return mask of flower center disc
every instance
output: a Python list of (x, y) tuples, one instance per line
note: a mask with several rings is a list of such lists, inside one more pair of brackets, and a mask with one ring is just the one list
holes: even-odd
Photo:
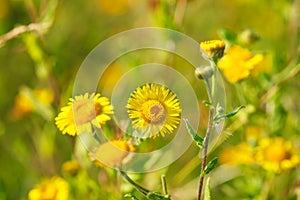
[(144, 120), (150, 123), (154, 124), (158, 124), (163, 123), (166, 117), (166, 111), (164, 107), (159, 101), (155, 100), (149, 100), (142, 104), (141, 110)]
[(281, 146), (278, 146), (274, 145), (276, 146), (271, 146), (266, 149), (265, 156), (268, 161), (275, 162), (280, 162), (284, 160), (289, 158), (288, 151), (287, 153), (284, 149), (283, 150)]

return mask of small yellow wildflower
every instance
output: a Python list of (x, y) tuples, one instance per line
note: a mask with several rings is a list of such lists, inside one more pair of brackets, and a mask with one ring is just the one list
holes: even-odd
[(204, 56), (210, 59), (217, 59), (222, 57), (224, 52), (225, 47), (225, 43), (221, 40), (208, 40), (210, 41), (205, 41), (200, 43), (200, 46), (204, 53)]
[(76, 95), (74, 99), (70, 98), (68, 106), (62, 108), (61, 111), (55, 119), (57, 126), (63, 134), (68, 134), (73, 136), (85, 132), (89, 133), (92, 132), (92, 125), (99, 128), (112, 118), (108, 115), (113, 114), (113, 108), (110, 104), (109, 99), (105, 97), (100, 97), (100, 94), (90, 94), (86, 93), (83, 95), (77, 96)]
[(28, 195), (29, 200), (68, 200), (69, 198), (69, 185), (63, 178), (56, 176), (49, 179), (45, 180), (40, 184), (36, 185), (32, 190), (31, 189)]
[(295, 167), (299, 165), (300, 163), (300, 157), (298, 151), (293, 145), (291, 141), (286, 141), (282, 138), (278, 137), (274, 138), (265, 138), (260, 140), (258, 146), (256, 150), (255, 158), (257, 163), (265, 169), (269, 171), (279, 173), (285, 170), (287, 170)]
[(135, 147), (127, 142), (126, 141), (118, 140), (112, 140), (100, 145), (95, 151), (89, 153), (89, 156), (92, 161), (97, 165), (102, 167), (104, 166), (115, 167), (119, 167), (123, 164), (129, 161), (128, 157), (130, 153), (135, 151)]
[(75, 176), (77, 174), (81, 167), (78, 161), (76, 160), (70, 160), (72, 161), (68, 161), (64, 163), (63, 163), (62, 167), (62, 171), (63, 173), (71, 176)]
[(255, 125), (251, 126), (247, 126), (246, 129), (246, 138), (249, 140), (257, 140), (263, 133), (263, 129), (261, 127), (257, 126), (253, 126)]
[(227, 50), (226, 54), (218, 61), (218, 66), (223, 72), (228, 81), (235, 83), (239, 81), (248, 77), (253, 69), (260, 64), (263, 60), (263, 55), (261, 54), (252, 54), (249, 50), (236, 45)]
[(34, 111), (36, 108), (36, 102), (42, 104), (46, 106), (50, 106), (53, 103), (54, 99), (54, 95), (53, 91), (50, 90), (45, 88), (35, 88), (32, 92), (32, 96), (29, 96), (31, 95), (26, 93), (32, 90), (26, 89), (21, 89), (18, 95), (16, 96), (14, 106), (11, 113), (13, 119), (17, 119), (16, 120), (21, 118), (25, 115), (29, 113)]
[(241, 164), (249, 165), (254, 163), (253, 152), (253, 148), (247, 143), (244, 142), (235, 146), (225, 148), (220, 154), (219, 156), (220, 160), (220, 163), (230, 165), (243, 165)]
[(152, 83), (144, 85), (138, 88), (132, 93), (127, 105), (129, 117), (133, 121), (133, 126), (137, 131), (145, 136), (153, 137), (159, 135), (164, 136), (168, 133), (172, 133), (177, 127), (180, 121), (181, 110), (179, 101), (176, 95), (172, 91), (167, 88), (163, 86)]
[(124, 12), (128, 8), (129, 4), (128, 0), (113, 0), (115, 1), (107, 0), (97, 0), (97, 3), (100, 9), (105, 12), (111, 14), (120, 14)]

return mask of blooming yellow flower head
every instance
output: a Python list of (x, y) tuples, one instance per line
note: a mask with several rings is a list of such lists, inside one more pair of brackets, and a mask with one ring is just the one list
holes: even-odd
[(68, 200), (69, 198), (69, 184), (63, 179), (60, 177), (56, 176), (44, 181), (40, 184), (37, 185), (29, 192), (28, 197), (29, 200)]
[(260, 140), (258, 146), (256, 150), (255, 158), (257, 163), (262, 166), (266, 170), (274, 172), (279, 173), (282, 171), (290, 169), (295, 167), (299, 165), (300, 163), (300, 157), (298, 151), (293, 145), (290, 141), (286, 141), (282, 138), (278, 137), (274, 138), (265, 138)]
[(248, 143), (242, 142), (244, 143), (239, 144), (235, 146), (225, 148), (220, 154), (219, 159), (220, 157), (220, 163), (225, 164), (231, 165), (235, 165), (248, 164), (249, 165), (254, 163), (253, 153), (253, 149), (252, 148)]
[(180, 121), (181, 111), (180, 104), (178, 99), (176, 95), (170, 90), (164, 86), (152, 83), (153, 84), (146, 84), (136, 89), (131, 95), (128, 101), (127, 105), (129, 117), (132, 120), (134, 129), (140, 134), (147, 136), (152, 137), (160, 135), (163, 136), (168, 133), (172, 133), (177, 127)]
[(92, 132), (92, 125), (99, 128), (103, 125), (109, 120), (111, 119), (109, 115), (113, 114), (113, 108), (110, 104), (109, 99), (105, 97), (101, 97), (100, 94), (91, 94), (85, 93), (84, 95), (76, 96), (75, 95), (74, 99), (70, 98), (70, 101), (67, 106), (62, 108), (61, 111), (55, 119), (57, 127), (61, 130), (63, 134), (68, 134), (74, 136), (74, 135), (86, 132), (88, 133)]
[(217, 59), (222, 57), (224, 52), (225, 47), (225, 43), (221, 40), (211, 40), (207, 41), (204, 41), (200, 43), (200, 46), (204, 53), (204, 57), (205, 56), (210, 59)]
[(119, 167), (129, 161), (128, 157), (130, 153), (135, 151), (135, 147), (127, 142), (126, 141), (118, 140), (112, 140), (102, 144), (97, 148), (93, 151), (89, 153), (89, 156), (92, 161), (97, 165), (102, 167), (106, 166), (113, 167)]
[(224, 75), (227, 79), (229, 81), (233, 83), (235, 83), (239, 81), (248, 77), (253, 69), (260, 64), (263, 60), (263, 55), (261, 54), (252, 54), (249, 50), (236, 45), (227, 50), (226, 54), (218, 61), (218, 67), (222, 70)]

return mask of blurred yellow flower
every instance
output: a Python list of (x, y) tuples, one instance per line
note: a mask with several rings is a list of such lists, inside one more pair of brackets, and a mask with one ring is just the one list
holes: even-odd
[(244, 164), (249, 165), (254, 163), (253, 153), (253, 149), (248, 143), (244, 142), (235, 146), (225, 148), (220, 154), (219, 157), (220, 163), (224, 164), (233, 165), (240, 165)]
[(63, 173), (71, 176), (75, 176), (81, 168), (81, 167), (78, 161), (76, 160), (69, 160), (71, 161), (64, 162), (62, 166), (62, 171)]
[(21, 118), (25, 115), (29, 113), (34, 111), (36, 108), (36, 104), (39, 103), (44, 105), (49, 106), (53, 103), (54, 99), (54, 92), (46, 88), (35, 88), (30, 94), (31, 90), (27, 89), (21, 89), (18, 95), (15, 97), (15, 101), (13, 109), (12, 108), (11, 114), (12, 118), (17, 120)]
[(204, 56), (211, 59), (217, 59), (222, 57), (224, 52), (225, 47), (225, 43), (221, 40), (210, 40), (208, 41), (204, 41), (200, 43), (200, 46), (204, 53)]
[(293, 145), (291, 141), (286, 141), (282, 138), (278, 137), (275, 138), (265, 138), (260, 140), (258, 146), (256, 150), (255, 156), (256, 162), (266, 170), (274, 172), (279, 173), (282, 171), (290, 169), (300, 165), (300, 158), (298, 150)]
[(63, 178), (56, 176), (49, 179), (45, 180), (40, 184), (36, 185), (32, 190), (31, 189), (28, 195), (29, 200), (68, 200), (69, 198), (69, 184)]
[(163, 86), (152, 83), (153, 84), (146, 84), (136, 89), (131, 95), (128, 101), (127, 107), (129, 116), (133, 123), (133, 127), (137, 130), (138, 134), (142, 134), (145, 136), (153, 137), (159, 135), (164, 136), (168, 133), (172, 133), (177, 127), (180, 121), (181, 110), (179, 101), (176, 95), (172, 91), (167, 88)]
[(226, 51), (226, 53), (218, 62), (218, 66), (223, 72), (228, 81), (235, 83), (239, 81), (248, 77), (253, 69), (257, 66), (262, 62), (264, 58), (262, 54), (253, 54), (247, 49), (243, 48), (240, 46), (235, 45)]
[(246, 138), (249, 140), (257, 140), (263, 133), (263, 129), (261, 127), (257, 126), (247, 126), (246, 129)]
[(119, 14), (123, 12), (128, 8), (129, 4), (128, 0), (97, 0), (98, 5), (100, 9), (107, 13), (112, 14)]
[(113, 114), (113, 108), (110, 104), (109, 99), (105, 97), (100, 97), (100, 94), (90, 94), (86, 93), (83, 95), (75, 96), (74, 99), (70, 97), (68, 105), (62, 108), (61, 111), (55, 119), (55, 122), (60, 131), (62, 131), (62, 134), (68, 134), (73, 136), (85, 132), (89, 133), (92, 132), (92, 125), (99, 128), (111, 119), (110, 114)]
[(135, 151), (135, 147), (127, 142), (126, 141), (118, 140), (112, 140), (102, 144), (94, 151), (89, 153), (89, 156), (92, 161), (97, 165), (102, 167), (106, 166), (111, 167), (119, 167), (123, 164), (129, 161), (129, 157), (130, 152), (134, 152)]

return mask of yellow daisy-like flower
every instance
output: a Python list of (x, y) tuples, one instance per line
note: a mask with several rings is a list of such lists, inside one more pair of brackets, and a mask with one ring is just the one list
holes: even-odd
[(204, 57), (205, 56), (210, 59), (217, 59), (222, 57), (224, 53), (225, 47), (225, 43), (221, 40), (211, 40), (207, 41), (204, 41), (200, 43), (200, 46), (204, 53)]
[(119, 167), (123, 164), (129, 161), (129, 157), (130, 152), (134, 152), (135, 151), (135, 147), (127, 142), (126, 141), (118, 140), (112, 140), (100, 145), (95, 151), (89, 153), (89, 156), (92, 161), (98, 166), (102, 167), (106, 166), (113, 167)]
[(40, 184), (37, 185), (29, 192), (28, 197), (29, 200), (68, 200), (69, 198), (69, 184), (63, 178), (56, 176), (44, 181)]
[(279, 173), (282, 171), (290, 169), (295, 167), (299, 165), (300, 163), (300, 158), (298, 150), (293, 145), (291, 141), (286, 141), (282, 138), (277, 137), (275, 138), (265, 138), (260, 140), (258, 146), (256, 150), (255, 158), (257, 163), (262, 166), (266, 170), (274, 172)]
[(68, 134), (74, 136), (74, 135), (86, 132), (88, 133), (92, 132), (92, 125), (99, 128), (112, 118), (109, 115), (113, 114), (113, 108), (110, 104), (109, 99), (105, 97), (101, 97), (100, 94), (90, 94), (86, 93), (83, 95), (77, 96), (76, 95), (74, 99), (70, 97), (70, 101), (67, 106), (62, 108), (61, 111), (55, 119), (57, 127), (61, 130), (63, 134)]
[(172, 133), (177, 127), (180, 121), (181, 111), (180, 104), (178, 99), (176, 95), (172, 91), (165, 87), (157, 84), (152, 83), (150, 84), (146, 84), (136, 89), (131, 95), (128, 101), (127, 105), (129, 117), (132, 120), (134, 129), (140, 134), (151, 137), (158, 136), (158, 135), (165, 136), (165, 134)]
[(252, 54), (249, 50), (236, 45), (232, 47), (227, 51), (225, 56), (221, 58), (218, 62), (218, 67), (222, 70), (224, 75), (227, 79), (229, 81), (233, 83), (235, 83), (239, 81), (248, 77), (253, 69), (257, 66), (262, 62), (264, 58), (262, 54)]
[(238, 165), (245, 164), (249, 165), (254, 163), (253, 150), (253, 149), (248, 143), (242, 142), (244, 143), (238, 144), (238, 145), (226, 148), (219, 154), (220, 163), (224, 164), (233, 165)]

